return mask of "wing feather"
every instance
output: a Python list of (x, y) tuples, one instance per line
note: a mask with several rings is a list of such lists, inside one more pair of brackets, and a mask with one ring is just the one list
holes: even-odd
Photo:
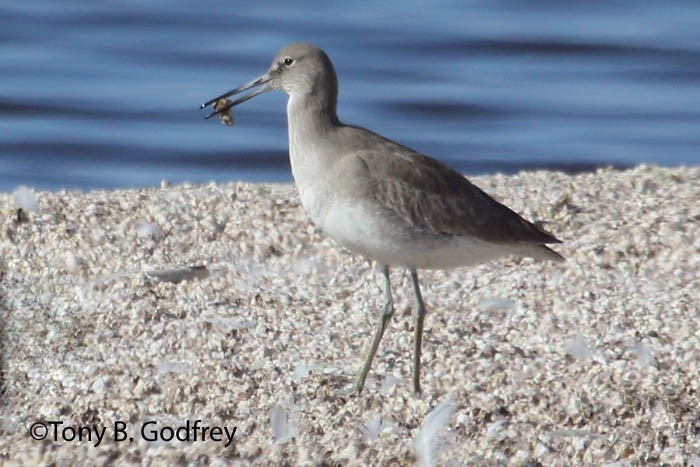
[(450, 235), (470, 235), (492, 242), (561, 243), (555, 237), (541, 228), (529, 222), (507, 207), (495, 200), (456, 171), (436, 160), (420, 154), (397, 144), (391, 154), (369, 150), (357, 153), (366, 166), (371, 178), (371, 190), (377, 202), (395, 213), (409, 223), (436, 233)]

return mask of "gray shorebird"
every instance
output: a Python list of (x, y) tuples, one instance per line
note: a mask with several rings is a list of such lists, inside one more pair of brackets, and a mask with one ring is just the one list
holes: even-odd
[(252, 88), (256, 89), (225, 106), (219, 105), (207, 118), (225, 112), (257, 95), (276, 89), (288, 93), (287, 112), (291, 168), (301, 201), (315, 225), (348, 249), (378, 262), (383, 276), (385, 303), (367, 356), (356, 380), (356, 389), (361, 392), (379, 345), (394, 312), (389, 273), (389, 267), (403, 267), (409, 270), (416, 299), (412, 384), (414, 391), (419, 394), (422, 335), (425, 311), (417, 273), (417, 269), (445, 269), (476, 264), (507, 255), (562, 261), (563, 257), (545, 245), (549, 243), (561, 243), (554, 236), (526, 220), (488, 195), (450, 167), (366, 129), (341, 123), (337, 115), (338, 80), (333, 65), (324, 51), (310, 44), (290, 44), (279, 51), (265, 74), (204, 104), (201, 108)]

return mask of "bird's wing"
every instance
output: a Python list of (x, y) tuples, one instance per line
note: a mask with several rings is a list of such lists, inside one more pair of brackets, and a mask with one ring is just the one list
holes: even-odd
[(457, 172), (438, 161), (410, 150), (397, 144), (390, 153), (369, 150), (358, 153), (371, 177), (370, 189), (376, 199), (383, 207), (392, 211), (411, 224), (437, 233), (451, 235), (469, 235), (493, 242), (561, 243), (555, 237), (539, 227), (529, 222), (507, 207), (492, 198)]

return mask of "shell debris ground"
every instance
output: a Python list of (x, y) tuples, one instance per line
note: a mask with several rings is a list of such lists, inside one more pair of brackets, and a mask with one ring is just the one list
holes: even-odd
[[(414, 442), (429, 413), (449, 395), (454, 411), (439, 430), (444, 441), (431, 463), (536, 465), (672, 464), (697, 462), (700, 447), (700, 168), (662, 168), (642, 166), (626, 171), (605, 170), (572, 176), (552, 171), (473, 177), (473, 181), (529, 219), (548, 219), (547, 227), (565, 242), (557, 248), (569, 260), (563, 265), (506, 259), (472, 268), (420, 273), (428, 310), (424, 347), (423, 396), (417, 399), (410, 391), (412, 292), (407, 274), (392, 271), (397, 315), (384, 339), (364, 392), (360, 396), (347, 394), (366, 349), (381, 305), (380, 280), (366, 261), (341, 250), (311, 225), (292, 186), (238, 183), (90, 192), (35, 192), (38, 203), (28, 222), (16, 223), (16, 206), (11, 194), (0, 194), (0, 208), (5, 224), (0, 233), (0, 461), (4, 465), (35, 463), (103, 463), (294, 464), (409, 465), (418, 461)], [(151, 442), (138, 435), (133, 442), (34, 441), (27, 430), (37, 420), (60, 420), (77, 425), (127, 423), (134, 431), (147, 420), (176, 424), (198, 419), (209, 425), (237, 426), (234, 442), (228, 448), (217, 442)], [(181, 281), (154, 280), (152, 271), (189, 271)]]

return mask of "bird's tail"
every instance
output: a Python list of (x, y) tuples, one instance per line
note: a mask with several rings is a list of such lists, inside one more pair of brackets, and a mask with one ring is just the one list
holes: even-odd
[(555, 251), (543, 244), (538, 244), (534, 245), (528, 245), (527, 249), (524, 254), (535, 259), (562, 262), (566, 260), (564, 257)]

